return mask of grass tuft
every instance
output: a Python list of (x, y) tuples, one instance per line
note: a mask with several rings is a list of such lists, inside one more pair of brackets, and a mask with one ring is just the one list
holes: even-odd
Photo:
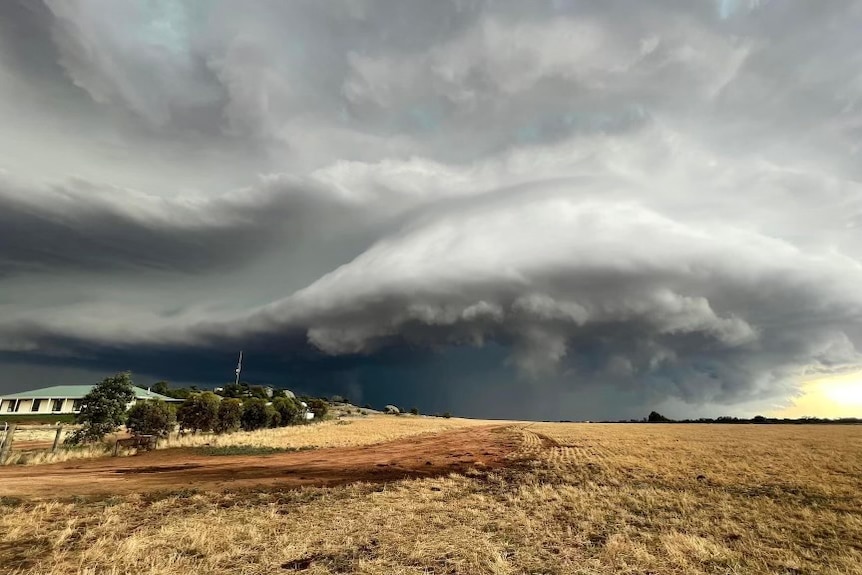
[(293, 447), (271, 447), (243, 445), (236, 445), (232, 446), (224, 446), (206, 447), (196, 448), (200, 453), (212, 456), (229, 456), (248, 455), (252, 456), (257, 455), (263, 456), (284, 453), (304, 451), (315, 449), (313, 446)]

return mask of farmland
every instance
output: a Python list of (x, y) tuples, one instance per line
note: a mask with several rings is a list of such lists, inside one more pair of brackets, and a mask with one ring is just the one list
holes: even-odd
[(862, 426), (659, 425), (518, 423), (375, 416), (320, 425), (218, 437), (218, 446), (200, 436), (179, 447), (131, 457), (0, 468), (0, 564), (10, 573), (348, 573), (761, 574), (862, 574)]

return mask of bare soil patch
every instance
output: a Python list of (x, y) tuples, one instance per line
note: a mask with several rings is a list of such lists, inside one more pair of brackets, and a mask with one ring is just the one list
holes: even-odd
[(177, 449), (161, 450), (123, 458), (103, 458), (31, 467), (0, 467), (0, 495), (40, 499), (111, 495), (164, 490), (192, 489), (211, 490), (253, 487), (291, 488), (305, 486), (330, 486), (358, 482), (388, 482), (411, 477), (430, 477), (465, 471), (473, 467), (491, 469), (511, 463), (510, 455), (520, 447), (520, 438), (504, 426), (486, 426), (455, 430), (432, 435), (417, 436), (369, 446), (333, 448), (263, 455), (211, 456), (197, 449)]

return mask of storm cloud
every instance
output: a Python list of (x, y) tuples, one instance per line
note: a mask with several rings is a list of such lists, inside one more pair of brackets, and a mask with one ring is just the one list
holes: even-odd
[(260, 2), (238, 9), (233, 3), (155, 2), (136, 4), (79, 0), (5, 3), (0, 11), (0, 359), (15, 377), (0, 380), (0, 391), (51, 376), (131, 368), (145, 377), (215, 385), (230, 377), (234, 351), (249, 352), (249, 378), (308, 390), (505, 417), (628, 417), (665, 404), (681, 414), (760, 409), (786, 402), (812, 375), (862, 369), (862, 163), (862, 56), (856, 38), (862, 6), (841, 0), (818, 3), (739, 0), (640, 3), (518, 2)]

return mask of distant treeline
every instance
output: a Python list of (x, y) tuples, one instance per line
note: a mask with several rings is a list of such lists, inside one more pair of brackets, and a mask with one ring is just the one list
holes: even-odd
[(705, 418), (674, 420), (653, 411), (645, 418), (639, 420), (634, 419), (615, 421), (604, 421), (600, 423), (690, 423), (713, 424), (828, 424), (848, 425), (857, 424), (862, 424), (862, 418), (837, 418), (833, 419), (812, 417), (790, 418), (772, 418), (759, 415), (749, 419), (727, 416), (722, 416), (715, 418)]

